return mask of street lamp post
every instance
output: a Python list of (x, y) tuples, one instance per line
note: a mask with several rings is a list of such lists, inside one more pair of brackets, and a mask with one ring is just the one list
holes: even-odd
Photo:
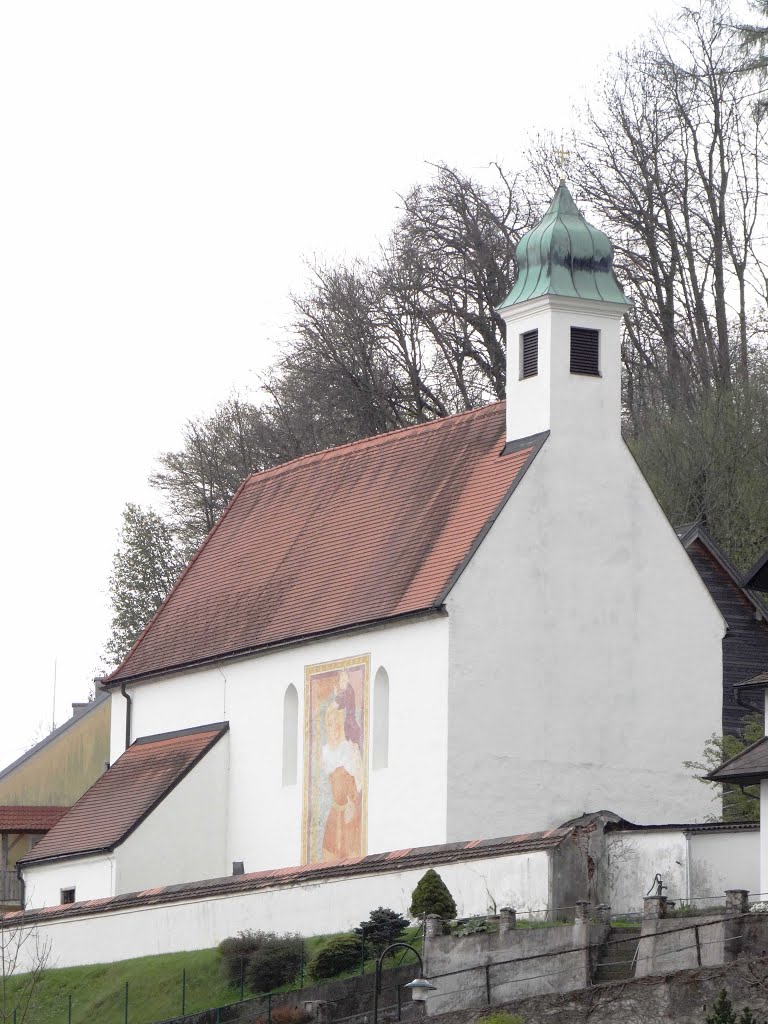
[(373, 1016), (372, 1024), (378, 1024), (378, 1011), (379, 993), (381, 985), (381, 975), (383, 962), (386, 956), (394, 949), (401, 948), (411, 950), (418, 960), (420, 973), (418, 977), (403, 987), (411, 990), (413, 999), (419, 1001), (425, 1001), (429, 992), (436, 990), (436, 986), (424, 978), (424, 968), (422, 956), (413, 946), (405, 942), (399, 941), (391, 944), (385, 948), (377, 960), (376, 964), (374, 993)]

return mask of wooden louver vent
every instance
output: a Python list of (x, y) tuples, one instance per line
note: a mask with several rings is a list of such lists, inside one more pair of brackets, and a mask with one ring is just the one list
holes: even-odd
[(570, 338), (570, 372), (577, 374), (594, 375), (599, 376), (599, 334), (597, 330), (583, 328), (571, 327)]
[(534, 329), (523, 334), (521, 338), (521, 380), (538, 374), (538, 330)]

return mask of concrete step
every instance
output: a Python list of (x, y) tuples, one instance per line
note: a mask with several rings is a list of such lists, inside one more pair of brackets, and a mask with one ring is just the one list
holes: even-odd
[(598, 984), (611, 981), (626, 980), (634, 977), (634, 960), (638, 947), (640, 935), (640, 927), (635, 928), (611, 928), (605, 943), (600, 948), (593, 983)]

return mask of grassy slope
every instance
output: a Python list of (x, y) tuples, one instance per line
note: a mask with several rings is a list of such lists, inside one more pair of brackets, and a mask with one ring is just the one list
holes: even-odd
[[(72, 996), (72, 1024), (125, 1024), (125, 987), (128, 982), (129, 1024), (146, 1024), (180, 1015), (182, 1006), (182, 972), (186, 969), (186, 1013), (239, 1001), (240, 991), (227, 985), (220, 971), (217, 950), (211, 949), (147, 957), (104, 964), (46, 970), (33, 995), (33, 1004), (25, 1018), (19, 1009), (17, 1024), (68, 1024), (68, 996)], [(13, 980), (7, 986), (5, 1018), (3, 1014), (2, 985), (0, 981), (0, 1024), (13, 1022)], [(328, 936), (307, 939), (308, 959)], [(366, 961), (366, 972), (374, 973), (374, 960)], [(409, 942), (416, 929), (410, 929), (405, 938)], [(351, 971), (339, 976), (344, 977), (358, 972)], [(253, 998), (246, 989), (245, 998)], [(409, 954), (405, 962), (414, 958)], [(312, 984), (308, 977), (304, 984)]]

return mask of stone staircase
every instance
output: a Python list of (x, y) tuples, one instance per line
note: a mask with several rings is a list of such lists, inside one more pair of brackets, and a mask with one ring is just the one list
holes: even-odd
[(631, 927), (611, 928), (605, 942), (599, 949), (597, 966), (593, 980), (593, 984), (630, 979), (634, 977), (634, 960), (638, 947), (640, 935), (640, 927)]

